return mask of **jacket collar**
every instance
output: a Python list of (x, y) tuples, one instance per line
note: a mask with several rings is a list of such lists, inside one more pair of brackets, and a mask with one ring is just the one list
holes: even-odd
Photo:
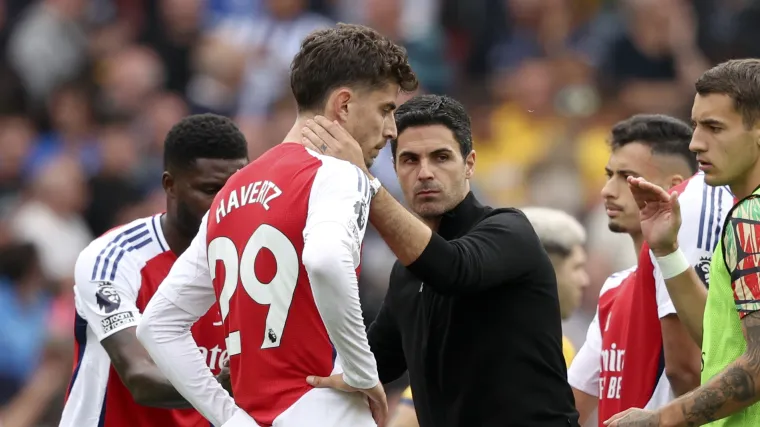
[(469, 192), (463, 200), (455, 207), (451, 210), (443, 214), (439, 225), (438, 234), (447, 240), (449, 240), (460, 237), (470, 230), (474, 224), (478, 222), (491, 208), (483, 205), (477, 200), (472, 192)]

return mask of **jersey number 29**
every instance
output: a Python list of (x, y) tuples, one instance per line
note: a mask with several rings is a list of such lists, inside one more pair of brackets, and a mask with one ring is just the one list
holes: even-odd
[[(223, 323), (230, 313), (230, 301), (240, 283), (245, 291), (256, 303), (269, 306), (265, 323), (262, 349), (279, 347), (296, 286), (299, 270), (299, 264), (297, 252), (291, 241), (279, 230), (267, 224), (262, 224), (256, 229), (243, 248), (242, 255), (238, 257), (239, 250), (231, 239), (223, 236), (214, 238), (208, 245), (208, 261), (212, 280), (217, 279), (216, 264), (219, 260), (224, 264), (225, 273), (224, 282), (218, 299)], [(276, 264), (276, 274), (269, 284), (264, 284), (257, 278), (254, 268), (256, 256), (262, 248), (267, 248), (273, 253)], [(229, 357), (241, 353), (240, 331), (230, 331), (226, 340)]]

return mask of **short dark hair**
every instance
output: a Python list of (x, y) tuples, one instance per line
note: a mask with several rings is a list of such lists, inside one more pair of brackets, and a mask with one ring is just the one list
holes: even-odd
[(418, 81), (408, 62), (408, 56), (405, 49), (369, 27), (358, 25), (339, 23), (336, 27), (314, 31), (304, 39), (298, 52), (292, 61), (290, 79), (292, 91), (300, 111), (316, 110), (322, 107), (330, 91), (341, 86), (353, 86), (360, 85), (372, 88), (381, 87), (389, 83), (397, 83), (406, 93), (417, 89)]
[[(413, 97), (398, 108), (395, 113), (397, 132), (399, 136), (406, 128), (417, 126), (436, 125), (442, 125), (451, 130), (460, 147), (461, 154), (465, 157), (472, 151), (473, 147), (471, 128), (471, 120), (464, 107), (460, 102), (450, 97), (443, 95), (426, 94)], [(391, 142), (392, 155), (395, 162), (398, 141), (394, 138)]]
[(734, 102), (734, 109), (742, 115), (745, 127), (751, 128), (760, 117), (760, 59), (737, 59), (724, 62), (704, 72), (695, 83), (695, 87), (698, 94), (704, 96), (711, 94), (719, 94), (728, 95)]
[(692, 173), (696, 173), (697, 169), (696, 155), (688, 149), (693, 131), (689, 125), (682, 121), (673, 117), (657, 114), (639, 114), (617, 123), (612, 129), (611, 134), (610, 145), (613, 151), (630, 143), (635, 142), (647, 145), (651, 150), (653, 154), (661, 154), (678, 156), (686, 161)]
[(196, 160), (201, 158), (218, 159), (248, 159), (247, 141), (233, 121), (225, 117), (209, 113), (187, 116), (172, 127), (164, 140), (164, 166), (166, 170), (173, 169), (184, 169), (193, 165)]

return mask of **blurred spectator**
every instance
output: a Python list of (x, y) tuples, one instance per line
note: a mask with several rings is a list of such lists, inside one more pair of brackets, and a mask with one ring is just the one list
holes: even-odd
[(24, 12), (9, 41), (9, 57), (12, 64), (21, 77), (31, 97), (38, 102), (43, 101), (58, 84), (75, 77), (83, 70), (87, 62), (87, 37), (82, 21), (87, 3), (86, 0), (39, 0)]
[(600, 70), (602, 81), (615, 89), (629, 113), (655, 112), (667, 114), (681, 114), (690, 102), (690, 96), (694, 93), (693, 84), (708, 65), (698, 45), (694, 11), (691, 5), (685, 0), (623, 0), (627, 31), (614, 40), (602, 61)]
[(30, 198), (21, 204), (14, 214), (11, 224), (16, 236), (35, 245), (40, 254), (41, 266), (45, 275), (53, 280), (62, 281), (73, 277), (73, 268), (79, 252), (89, 244), (93, 236), (81, 216), (87, 202), (85, 178), (80, 166), (76, 161), (68, 157), (61, 157), (46, 164), (32, 182)]
[(22, 116), (0, 117), (0, 209), (4, 209), (9, 202), (14, 198), (21, 189), (23, 181), (23, 174), (25, 163), (33, 147), (33, 142), (35, 134), (31, 121)]
[(131, 117), (139, 113), (146, 105), (151, 95), (165, 83), (165, 73), (159, 56), (151, 48), (144, 46), (132, 45), (110, 55), (102, 62), (102, 86), (101, 113), (113, 117)]
[(100, 166), (99, 149), (93, 134), (94, 130), (93, 113), (90, 93), (84, 85), (76, 83), (67, 83), (59, 86), (52, 93), (48, 102), (48, 114), (52, 130), (40, 136), (33, 150), (28, 156), (24, 173), (28, 176), (36, 174), (40, 168), (52, 159), (62, 154), (70, 155), (78, 159), (88, 175), (95, 173)]
[(17, 243), (0, 247), (0, 329), (0, 348), (4, 349), (0, 354), (0, 404), (7, 403), (23, 386), (25, 382), (33, 373), (39, 363), (45, 339), (47, 312), (49, 308), (49, 300), (46, 293), (44, 278), (40, 268), (40, 261), (35, 246), (29, 243)]
[(118, 224), (117, 217), (125, 208), (135, 205), (140, 201), (141, 195), (133, 178), (138, 162), (138, 146), (126, 126), (122, 124), (113, 124), (103, 129), (100, 135), (102, 156), (102, 166), (98, 174), (89, 181), (89, 193), (92, 200), (85, 213), (85, 217), (93, 236), (99, 236)]

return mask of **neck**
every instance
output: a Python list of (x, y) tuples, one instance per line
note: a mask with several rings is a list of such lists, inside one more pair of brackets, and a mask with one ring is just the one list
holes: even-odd
[(642, 248), (644, 241), (643, 233), (639, 232), (637, 233), (631, 233), (630, 235), (633, 241), (633, 242), (636, 252), (637, 259)]
[(760, 161), (755, 163), (754, 167), (742, 178), (735, 183), (729, 185), (730, 188), (735, 197), (740, 200), (747, 197), (752, 194), (755, 189), (760, 185)]
[(181, 232), (176, 223), (168, 214), (164, 214), (161, 218), (161, 224), (164, 237), (168, 244), (170, 250), (179, 256), (187, 249), (194, 236), (186, 236)]
[(308, 112), (302, 112), (298, 114), (295, 122), (290, 130), (286, 135), (282, 142), (283, 143), (293, 143), (291, 142), (301, 143), (304, 137), (301, 131), (305, 126), (307, 120), (313, 119), (316, 114)]

